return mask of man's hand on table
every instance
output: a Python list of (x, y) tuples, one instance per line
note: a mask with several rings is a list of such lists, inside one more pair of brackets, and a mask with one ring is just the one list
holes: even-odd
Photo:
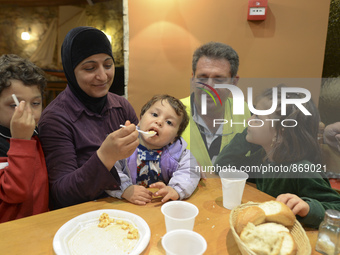
[(327, 144), (333, 148), (340, 152), (340, 122), (338, 122), (331, 124), (326, 126), (326, 127), (323, 134), (324, 143)]

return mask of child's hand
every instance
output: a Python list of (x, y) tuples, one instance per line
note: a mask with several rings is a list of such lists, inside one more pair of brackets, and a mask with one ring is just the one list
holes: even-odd
[(21, 101), (19, 105), (19, 106), (16, 107), (10, 123), (10, 129), (12, 137), (13, 138), (30, 140), (33, 134), (36, 125), (33, 113), (29, 105), (28, 104), (27, 106), (25, 101)]
[(309, 212), (310, 208), (308, 204), (306, 202), (296, 195), (288, 193), (284, 194), (282, 194), (277, 197), (276, 200), (285, 204), (292, 210), (295, 215), (300, 215), (298, 216), (305, 217)]
[(154, 196), (161, 196), (164, 198), (160, 201), (163, 202), (163, 203), (171, 199), (172, 200), (178, 200), (179, 198), (179, 194), (171, 187), (166, 185), (162, 182), (158, 182), (150, 185), (150, 188), (156, 188), (160, 189), (158, 191), (154, 193)]
[(139, 205), (144, 205), (148, 202), (151, 202), (152, 196), (152, 192), (148, 190), (143, 186), (137, 185), (131, 185), (123, 192), (122, 197), (132, 203)]

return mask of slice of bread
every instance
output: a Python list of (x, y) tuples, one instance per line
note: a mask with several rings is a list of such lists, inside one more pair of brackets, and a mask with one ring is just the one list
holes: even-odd
[(297, 246), (292, 235), (288, 232), (280, 232), (280, 234), (284, 236), (283, 240), (279, 255), (295, 255), (297, 252)]
[(275, 201), (267, 201), (269, 202), (265, 202), (258, 205), (265, 213), (266, 217), (265, 221), (268, 222), (274, 222), (282, 224), (287, 227), (291, 227), (294, 225), (296, 218), (294, 214), (290, 208), (288, 206), (281, 202)]
[(274, 223), (266, 223), (255, 226), (253, 223), (248, 223), (241, 233), (240, 238), (249, 249), (260, 255), (296, 255), (297, 251), (297, 247), (292, 235), (286, 227), (280, 224)]
[(259, 228), (252, 223), (248, 223), (241, 233), (240, 238), (247, 247), (258, 255), (280, 255), (280, 250), (282, 246), (283, 240), (283, 235), (280, 235), (273, 231), (269, 228)]
[(265, 223), (260, 225), (256, 226), (256, 228), (264, 231), (272, 231), (278, 234), (283, 236), (283, 240), (279, 255), (295, 255), (297, 251), (297, 247), (292, 235), (290, 233), (289, 229), (281, 224), (275, 223)]
[(235, 224), (235, 229), (238, 234), (240, 234), (245, 226), (250, 222), (254, 224), (255, 226), (265, 222), (265, 217), (266, 219), (265, 213), (260, 207), (256, 206), (251, 206), (244, 209), (238, 213)]

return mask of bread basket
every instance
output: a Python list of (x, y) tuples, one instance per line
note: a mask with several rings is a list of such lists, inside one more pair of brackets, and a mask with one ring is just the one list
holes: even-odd
[[(242, 255), (256, 255), (256, 253), (255, 253), (248, 248), (242, 241), (237, 233), (236, 234), (235, 226), (238, 213), (243, 209), (250, 206), (255, 206), (260, 204), (261, 203), (252, 202), (248, 202), (239, 206), (238, 206), (231, 211), (229, 220), (230, 222), (230, 228), (234, 237), (235, 241), (237, 244)], [(296, 219), (294, 224), (290, 231), (296, 243), (297, 247), (297, 255), (310, 255), (311, 253), (311, 246), (308, 238), (305, 232), (305, 231), (301, 225)]]

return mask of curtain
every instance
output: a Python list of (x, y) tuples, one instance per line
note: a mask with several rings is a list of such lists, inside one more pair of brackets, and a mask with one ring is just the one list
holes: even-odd
[(54, 51), (56, 46), (57, 32), (57, 18), (55, 18), (51, 23), (42, 40), (40, 44), (30, 58), (30, 62), (31, 61), (37, 64), (38, 66), (42, 67), (46, 67), (52, 64), (53, 62)]

